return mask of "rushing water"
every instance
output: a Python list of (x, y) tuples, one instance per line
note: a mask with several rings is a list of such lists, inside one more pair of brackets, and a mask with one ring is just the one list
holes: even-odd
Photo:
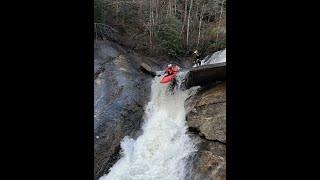
[[(187, 164), (187, 160), (196, 150), (194, 142), (191, 139), (186, 133), (187, 129), (185, 118), (186, 112), (184, 107), (184, 103), (186, 99), (196, 92), (196, 88), (190, 89), (185, 91), (177, 90), (172, 96), (168, 91), (168, 84), (159, 84), (160, 78), (157, 77), (152, 81), (151, 98), (145, 109), (143, 130), (143, 134), (135, 140), (127, 137), (125, 137), (121, 143), (121, 157), (116, 164), (114, 164), (107, 175), (102, 176), (99, 180), (183, 180), (188, 170)], [(177, 78), (179, 86), (185, 74), (186, 73), (179, 73)]]
[[(202, 60), (201, 61), (201, 65), (206, 65), (219, 63), (224, 62), (226, 62), (226, 47), (225, 49), (218, 51), (209, 56), (207, 56)], [(193, 64), (193, 67), (197, 67), (196, 63), (194, 66)]]

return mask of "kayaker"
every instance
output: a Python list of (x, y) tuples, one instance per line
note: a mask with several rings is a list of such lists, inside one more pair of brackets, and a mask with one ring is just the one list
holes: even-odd
[(169, 64), (165, 70), (165, 73), (168, 75), (172, 75), (174, 72), (172, 66), (172, 64)]
[(174, 74), (172, 73), (179, 71), (179, 67), (175, 65), (174, 67), (172, 64), (169, 64), (163, 72), (164, 73), (162, 73), (156, 76), (164, 76), (162, 75), (167, 76)]
[(199, 51), (197, 49), (193, 52), (195, 56), (194, 64), (195, 63), (198, 67), (199, 66), (201, 65), (201, 61)]
[[(175, 65), (169, 64), (165, 70), (165, 73), (163, 74), (167, 74), (164, 76), (169, 76), (179, 71), (180, 70), (179, 66)], [(172, 81), (172, 86), (171, 84), (172, 90), (176, 87), (177, 83), (176, 79), (175, 77)]]

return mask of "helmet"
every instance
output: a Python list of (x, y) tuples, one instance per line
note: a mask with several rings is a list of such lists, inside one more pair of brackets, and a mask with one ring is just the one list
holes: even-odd
[(168, 67), (172, 67), (172, 64), (169, 64)]

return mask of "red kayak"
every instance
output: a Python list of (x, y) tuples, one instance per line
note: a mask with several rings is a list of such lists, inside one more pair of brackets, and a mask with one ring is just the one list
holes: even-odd
[(175, 65), (171, 67), (168, 67), (166, 70), (167, 73), (168, 71), (173, 73), (172, 74), (170, 73), (170, 75), (166, 75), (165, 78), (164, 76), (160, 82), (161, 83), (167, 83), (173, 81), (180, 69), (180, 67), (176, 65)]
[(172, 81), (176, 76), (178, 72), (174, 72), (173, 74), (169, 75), (168, 75), (164, 77), (163, 78), (160, 82), (161, 83), (167, 83)]

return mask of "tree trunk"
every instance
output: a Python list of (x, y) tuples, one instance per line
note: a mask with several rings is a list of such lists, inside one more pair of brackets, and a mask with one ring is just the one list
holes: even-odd
[(158, 0), (156, 0), (155, 14), (155, 19), (156, 25), (158, 22), (158, 10), (159, 4)]
[(201, 12), (199, 22), (199, 29), (198, 34), (197, 47), (198, 47), (200, 39), (201, 30), (201, 26), (203, 15), (204, 10), (205, 8), (204, 3), (201, 10)]
[(196, 3), (197, 7), (196, 5), (196, 10), (195, 17), (196, 15), (195, 19), (198, 19), (198, 15), (199, 3)]
[(118, 23), (119, 22), (118, 13), (119, 9), (119, 5), (118, 0), (117, 0), (116, 7), (116, 22)]
[(151, 4), (152, 4), (151, 8), (151, 12), (152, 24), (153, 26), (155, 23), (154, 16), (154, 12), (153, 8), (154, 10), (153, 4), (154, 6), (154, 2), (153, 1), (155, 0), (151, 0)]
[(182, 28), (180, 34), (181, 35), (182, 35), (184, 28), (187, 15), (187, 6), (188, 0), (185, 0), (184, 14), (184, 20), (183, 18)]
[(190, 21), (190, 17), (192, 6), (193, 0), (191, 0), (190, 5), (189, 13), (188, 17), (187, 28), (187, 40), (186, 38), (187, 46), (188, 51), (189, 49), (189, 33)]
[(224, 2), (223, 0), (221, 7), (221, 9), (219, 19), (217, 31), (216, 38), (216, 42), (217, 42), (219, 37), (220, 25), (223, 11), (223, 6)]
[(149, 20), (150, 18), (149, 25), (149, 40), (151, 50), (152, 48), (152, 0), (148, 0), (150, 1), (150, 9)]
[(171, 10), (172, 12), (171, 8), (172, 10), (171, 0), (169, 0), (169, 5), (168, 3), (169, 9), (169, 17), (171, 17)]
[(174, 8), (175, 6), (174, 14), (176, 17), (177, 5), (177, 0), (174, 0)]
[(168, 7), (167, 5), (168, 11), (167, 12), (167, 16), (170, 17), (170, 0), (168, 2)]
[(142, 12), (142, 4), (143, 3), (139, 2), (139, 7), (138, 14), (141, 14)]

